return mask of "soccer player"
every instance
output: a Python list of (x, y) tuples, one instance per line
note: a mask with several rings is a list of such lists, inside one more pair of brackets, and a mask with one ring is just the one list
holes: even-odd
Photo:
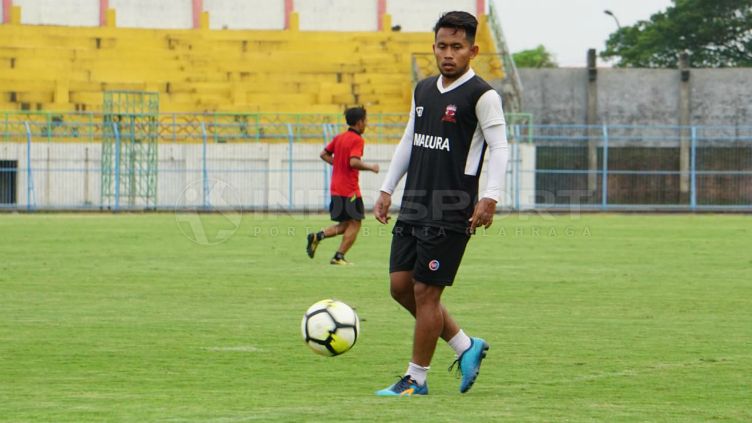
[[(444, 288), (452, 285), (467, 243), (477, 227), (491, 225), (496, 207), (503, 190), (502, 183), (508, 157), (505, 122), (500, 95), (470, 69), (470, 62), (479, 52), (474, 42), (477, 26), (477, 19), (469, 13), (456, 11), (444, 14), (434, 26), (435, 40), (433, 48), (440, 75), (422, 80), (415, 86), (409, 120), (402, 138), (397, 147), (374, 209), (375, 218), (383, 224), (387, 224), (392, 193), (403, 176), (407, 174), (399, 216), (393, 229), (390, 260), (390, 295), (415, 317), (412, 357), (404, 376), (396, 383), (376, 393), (381, 396), (428, 395), (427, 375), (438, 339), (442, 338), (455, 350), (461, 375), (460, 392), (465, 393), (473, 386), (489, 346), (484, 339), (467, 336), (440, 301)], [(486, 149), (488, 147), (488, 181), (479, 198), (479, 178)]]
[(362, 136), (367, 126), (367, 113), (363, 107), (354, 107), (346, 110), (345, 114), (348, 130), (336, 136), (325, 148), (320, 155), (321, 159), (333, 166), (331, 185), (331, 193), (330, 214), (332, 220), (338, 222), (315, 234), (311, 233), (307, 235), (307, 245), (306, 250), (309, 257), (313, 258), (318, 245), (323, 239), (339, 235), (343, 235), (340, 245), (330, 262), (334, 265), (346, 265), (350, 263), (345, 259), (345, 255), (354, 243), (361, 226), (361, 222), (364, 217), (364, 207), (359, 185), (359, 170), (371, 171), (375, 173), (379, 173), (379, 164), (367, 164), (361, 160), (364, 148), (364, 141)]

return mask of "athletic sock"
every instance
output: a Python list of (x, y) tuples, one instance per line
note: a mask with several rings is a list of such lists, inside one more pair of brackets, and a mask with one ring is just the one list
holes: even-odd
[(471, 347), (471, 339), (466, 335), (462, 329), (460, 329), (459, 332), (448, 341), (449, 346), (452, 347), (458, 357), (466, 350)]
[(321, 231), (320, 231), (316, 234), (316, 238), (318, 241), (322, 240), (326, 237), (323, 230)]
[(427, 377), (427, 373), (430, 367), (424, 367), (416, 364), (411, 361), (408, 366), (407, 370), (405, 374), (410, 376), (420, 385), (425, 385)]
[(336, 260), (340, 260), (344, 259), (344, 253), (338, 252), (336, 252), (333, 258)]

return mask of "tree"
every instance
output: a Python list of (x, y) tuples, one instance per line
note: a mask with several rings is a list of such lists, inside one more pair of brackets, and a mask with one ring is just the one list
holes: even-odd
[(619, 58), (616, 67), (677, 67), (678, 55), (686, 51), (689, 55), (689, 63), (691, 67), (752, 67), (752, 0), (673, 0), (674, 5), (669, 7), (665, 11), (654, 14), (649, 21), (639, 21), (635, 25), (623, 27), (611, 34), (606, 42), (606, 50), (601, 53), (603, 59)]
[(515, 65), (519, 68), (550, 68), (559, 67), (553, 59), (552, 55), (542, 44), (533, 49), (523, 50), (512, 55)]

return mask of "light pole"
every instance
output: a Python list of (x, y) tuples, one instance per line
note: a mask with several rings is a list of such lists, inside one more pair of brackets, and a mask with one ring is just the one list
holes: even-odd
[(618, 29), (621, 29), (621, 27), (620, 23), (618, 19), (613, 12), (607, 9), (608, 10), (604, 10), (604, 14), (611, 16), (614, 19)]

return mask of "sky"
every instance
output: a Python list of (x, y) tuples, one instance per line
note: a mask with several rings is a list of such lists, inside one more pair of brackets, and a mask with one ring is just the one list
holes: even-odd
[[(614, 18), (604, 13), (604, 9), (612, 11), (622, 26), (632, 25), (640, 20), (648, 20), (652, 14), (662, 11), (673, 4), (671, 0), (488, 0), (494, 3), (499, 14), (508, 45), (512, 52), (535, 48), (542, 44), (555, 56), (555, 60), (561, 67), (585, 67), (587, 50), (594, 47), (599, 53), (605, 49), (605, 42), (609, 35), (618, 28)], [(609, 66), (600, 57), (598, 66)]]

